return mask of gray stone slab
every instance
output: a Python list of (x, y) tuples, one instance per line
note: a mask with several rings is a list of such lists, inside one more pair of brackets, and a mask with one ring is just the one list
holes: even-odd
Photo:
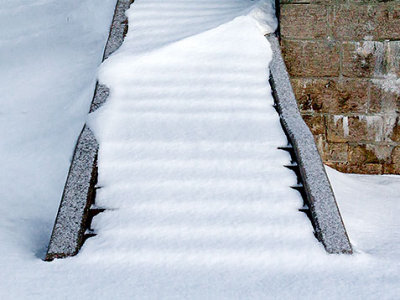
[(91, 130), (85, 125), (79, 137), (63, 193), (62, 199), (56, 219), (46, 257), (46, 260), (68, 256), (76, 255), (83, 242), (85, 228), (89, 207), (92, 203), (94, 195), (95, 175), (95, 166), (98, 148), (98, 144)]
[(278, 39), (274, 34), (265, 36), (271, 45), (273, 53), (273, 57), (270, 67), (270, 80), (276, 103), (279, 111), (282, 124), (294, 149), (299, 166), (302, 179), (316, 232), (318, 238), (323, 244), (327, 252), (332, 253), (352, 253), (352, 248), (340, 214), (332, 188), (326, 173), (312, 134), (307, 126), (301, 117), (282, 55)]
[(113, 20), (111, 26), (108, 40), (105, 49), (103, 59), (104, 60), (106, 59), (122, 45), (124, 38), (128, 28), (128, 21), (125, 12), (130, 8), (130, 4), (134, 2), (133, 0), (118, 0), (114, 14)]
[[(55, 258), (59, 258), (76, 255), (84, 241), (86, 228), (88, 224), (89, 212), (90, 207), (94, 202), (95, 190), (95, 186), (97, 178), (97, 170), (96, 166), (98, 149), (99, 145), (92, 131), (85, 125), (78, 139), (62, 197), (58, 213), (54, 225), (45, 260), (50, 261)], [(127, 29), (127, 20), (125, 13), (133, 1), (129, 0), (118, 0), (116, 6), (112, 22), (108, 39), (104, 51), (103, 60), (107, 58), (120, 47), (123, 42)], [(109, 89), (104, 85), (97, 83), (91, 105), (90, 112), (94, 111), (106, 101), (109, 95)]]
[[(105, 48), (103, 57), (103, 61), (106, 59), (122, 45), (128, 27), (127, 18), (125, 14), (126, 11), (133, 2), (132, 0), (119, 0), (116, 6), (113, 19), (111, 26), (109, 36)], [(109, 95), (109, 89), (104, 85), (97, 83), (96, 86), (94, 95), (90, 110), (92, 112), (99, 108), (103, 104), (104, 104)]]
[(93, 112), (103, 105), (106, 101), (110, 93), (109, 88), (106, 86), (97, 82), (96, 84), (94, 96), (92, 101), (90, 109), (90, 113)]

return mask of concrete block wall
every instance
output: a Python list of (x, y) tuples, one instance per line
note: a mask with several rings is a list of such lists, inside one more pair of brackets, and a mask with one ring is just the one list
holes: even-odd
[(348, 172), (376, 174), (400, 174), (400, 0), (280, 0), (280, 26), (282, 51), (291, 79), (297, 101), (303, 117), (313, 133), (320, 152), (325, 163), (341, 171)]

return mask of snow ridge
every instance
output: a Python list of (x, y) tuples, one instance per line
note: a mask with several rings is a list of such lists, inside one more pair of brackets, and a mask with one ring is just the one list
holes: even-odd
[[(129, 51), (132, 56), (146, 55), (158, 49), (213, 29), (230, 22), (236, 18), (245, 16), (255, 22), (264, 35), (275, 31), (277, 24), (273, 1), (267, 0), (257, 0), (215, 1), (209, 0), (198, 2), (192, 1), (178, 2), (180, 1), (138, 0), (132, 6), (127, 15), (131, 29), (128, 35), (130, 40), (135, 42), (125, 42), (118, 52)], [(114, 60), (118, 58), (118, 53), (111, 58)]]

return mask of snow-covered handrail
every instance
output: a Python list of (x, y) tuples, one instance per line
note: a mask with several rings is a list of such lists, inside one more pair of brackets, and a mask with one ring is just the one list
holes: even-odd
[(352, 253), (352, 248), (339, 211), (334, 194), (320, 157), (312, 134), (307, 126), (301, 117), (282, 55), (278, 39), (273, 33), (266, 36), (271, 46), (273, 53), (273, 58), (270, 64), (270, 81), (281, 120), (283, 126), (293, 147), (298, 163), (308, 203), (310, 207), (312, 221), (315, 228), (318, 239), (322, 242), (327, 252), (332, 253)]

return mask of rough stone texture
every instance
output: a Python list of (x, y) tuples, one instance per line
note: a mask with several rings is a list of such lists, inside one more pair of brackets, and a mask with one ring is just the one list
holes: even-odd
[[(400, 168), (393, 163), (391, 155), (385, 155), (383, 149), (400, 146), (400, 0), (280, 0), (280, 31), (282, 52), (291, 80), (301, 114), (314, 135), (317, 146), (325, 163), (342, 171), (348, 172), (382, 174), (387, 173), (400, 174)], [(365, 162), (361, 156), (355, 156), (353, 148), (366, 149), (380, 159), (373, 163)]]
[(394, 147), (391, 154), (391, 162), (384, 165), (384, 173), (389, 174), (394, 173), (398, 173), (396, 172), (400, 171), (400, 147)]
[(290, 76), (303, 76), (305, 71), (304, 65), (305, 57), (303, 47), (304, 49), (304, 42), (302, 41), (282, 40), (282, 46), (283, 54)]
[(108, 57), (122, 45), (123, 41), (128, 29), (128, 21), (125, 13), (133, 2), (133, 0), (118, 0), (115, 10), (113, 20), (111, 26), (109, 35), (103, 56), (103, 60), (107, 59)]
[[(273, 52), (273, 59), (270, 65), (270, 80), (278, 110), (280, 114), (282, 124), (294, 149), (311, 212), (311, 217), (318, 237), (325, 247), (326, 251), (330, 253), (352, 253), (352, 248), (347, 235), (329, 180), (326, 174), (312, 134), (300, 115), (287, 71), (282, 57), (278, 40), (275, 35), (268, 35), (267, 38), (271, 45)], [(319, 128), (314, 129), (319, 132)]]
[[(98, 148), (99, 146), (94, 135), (90, 129), (85, 125), (78, 139), (71, 165), (68, 175), (49, 245), (45, 260), (50, 261), (56, 258), (61, 258), (77, 254), (84, 241), (84, 236), (88, 220), (90, 206), (94, 203), (95, 187), (97, 176), (97, 170), (96, 165)], [(110, 30), (110, 32), (103, 56), (103, 60), (115, 51), (122, 43), (127, 30), (127, 23), (125, 12), (133, 1), (129, 0), (118, 0)], [(109, 94), (109, 89), (105, 86), (97, 83), (96, 86), (90, 112), (93, 112), (105, 102)]]
[[(305, 76), (314, 77), (333, 77), (339, 75), (340, 67), (340, 52), (339, 43), (332, 41), (328, 40), (326, 41), (309, 41), (305, 42), (304, 49), (304, 55), (306, 55), (306, 58), (304, 62), (304, 68)], [(312, 59), (307, 59), (308, 57), (312, 57)]]
[(327, 8), (319, 5), (303, 4), (305, 5), (286, 5), (282, 7), (281, 12), (281, 22), (282, 34), (288, 37), (295, 38), (317, 38), (321, 37), (326, 36), (328, 28), (327, 26), (328, 20)]
[(305, 78), (293, 78), (292, 83), (296, 98), (300, 109), (302, 113), (330, 113), (343, 114), (349, 111), (361, 113), (365, 113), (368, 108), (368, 89), (369, 85), (367, 81), (356, 80), (352, 79), (333, 79), (319, 78), (315, 79)]
[(90, 113), (95, 111), (97, 109), (102, 105), (104, 104), (108, 97), (110, 92), (108, 87), (102, 84), (99, 84), (97, 81), (96, 85), (93, 99), (91, 104)]
[(95, 165), (98, 148), (98, 144), (93, 134), (88, 127), (85, 126), (78, 140), (62, 198), (58, 213), (56, 219), (46, 257), (46, 260), (76, 255), (83, 242), (83, 239), (85, 228), (84, 228), (86, 221), (90, 204), (91, 196), (94, 188), (93, 175), (93, 170)]
[(368, 41), (364, 42), (343, 42), (342, 46), (343, 52), (342, 71), (342, 75), (346, 77), (353, 77), (369, 78), (376, 77), (375, 74), (383, 74), (385, 65), (384, 64), (384, 59), (383, 55), (384, 51), (384, 46), (383, 42), (377, 42)]

